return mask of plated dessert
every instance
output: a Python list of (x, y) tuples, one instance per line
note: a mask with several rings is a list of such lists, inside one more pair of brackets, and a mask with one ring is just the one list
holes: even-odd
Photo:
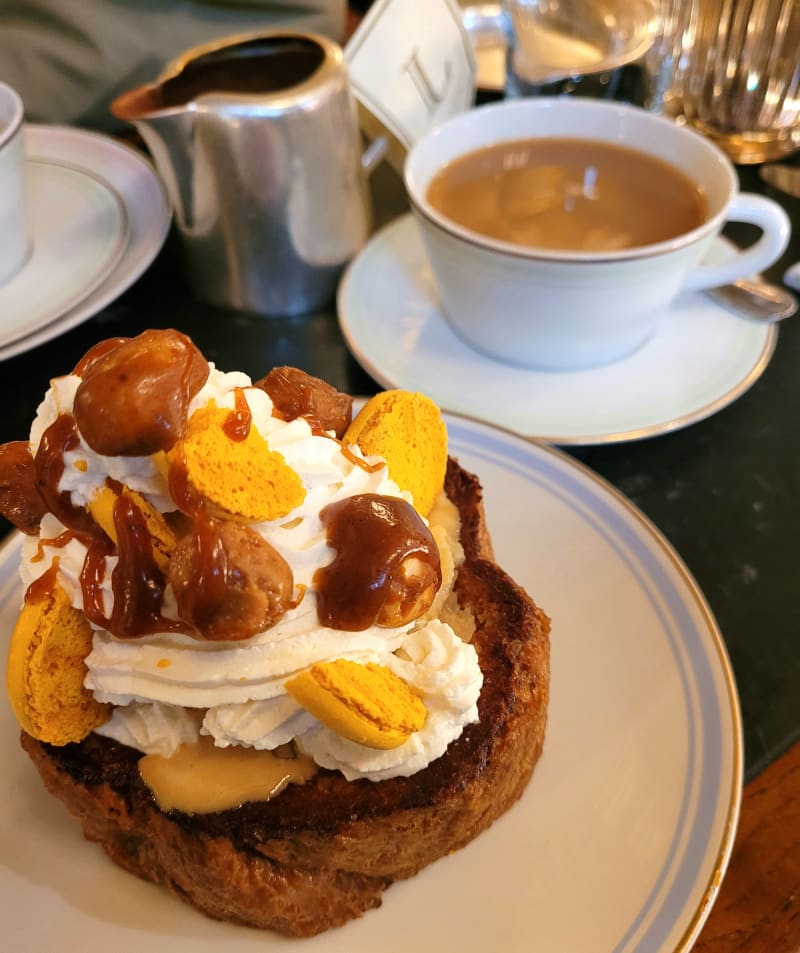
[(45, 783), (119, 865), (172, 891), (211, 916), (300, 936), (316, 934), (377, 906), (386, 887), (472, 840), (518, 799), (543, 748), (549, 687), (549, 620), (494, 561), (477, 478), (448, 456), (446, 430), (437, 406), (420, 394), (389, 390), (368, 401), (353, 419), (351, 398), (294, 368), (276, 368), (259, 381), (215, 369), (184, 334), (150, 330), (136, 338), (107, 340), (91, 350), (71, 373), (53, 380), (26, 440), (0, 447), (0, 510), (26, 534), (20, 566), (26, 596), (9, 645), (7, 687), (25, 747)]

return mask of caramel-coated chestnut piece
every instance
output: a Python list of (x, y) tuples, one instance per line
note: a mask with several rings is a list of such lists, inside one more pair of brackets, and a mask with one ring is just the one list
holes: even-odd
[(116, 337), (102, 340), (89, 349), (81, 358), (73, 370), (72, 373), (83, 378), (87, 376), (90, 368), (101, 358), (110, 351), (115, 349), (131, 339), (126, 337)]
[(318, 597), (318, 616), (322, 624), (339, 630), (360, 631), (372, 625), (395, 627), (408, 624), (422, 615), (429, 609), (442, 582), (441, 561), (437, 545), (429, 529), (414, 508), (403, 499), (375, 494), (360, 494), (330, 504), (322, 510), (320, 516), (325, 527), (328, 545), (336, 552), (333, 561), (315, 572), (314, 581)]
[(292, 420), (302, 416), (313, 426), (317, 426), (326, 431), (333, 431), (340, 440), (352, 421), (352, 397), (340, 392), (326, 382), (294, 367), (283, 366), (274, 368), (266, 376), (253, 384), (269, 395), (278, 414), (285, 420)]
[(277, 550), (249, 527), (232, 521), (205, 518), (198, 521), (193, 532), (179, 542), (171, 557), (168, 577), (173, 589), (181, 619), (191, 624), (202, 638), (215, 640), (239, 640), (248, 638), (272, 626), (293, 604), (294, 582), (291, 568)]
[(27, 442), (21, 441), (14, 441), (0, 445), (0, 514), (25, 534), (34, 535), (38, 532), (40, 521), (48, 509), (37, 488), (34, 461)]
[(409, 555), (401, 561), (387, 580), (386, 597), (376, 619), (376, 624), (381, 627), (397, 627), (408, 624), (423, 615), (431, 606), (442, 580), (439, 563), (427, 562), (415, 555)]
[(209, 371), (207, 361), (187, 336), (175, 330), (148, 330), (134, 338), (123, 341), (90, 362), (75, 395), (74, 416), (82, 437), (95, 452), (109, 456), (143, 456), (170, 449), (185, 431), (188, 405), (206, 381)]

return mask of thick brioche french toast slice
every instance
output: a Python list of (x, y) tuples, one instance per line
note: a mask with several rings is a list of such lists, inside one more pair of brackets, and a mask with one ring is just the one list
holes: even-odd
[(322, 770), (303, 785), (292, 785), (273, 799), (210, 814), (162, 813), (137, 771), (139, 752), (94, 733), (80, 743), (54, 747), (22, 734), (22, 743), (49, 789), (80, 819), (86, 838), (100, 843), (117, 865), (161, 885), (216, 919), (276, 930), (292, 936), (309, 936), (341, 924), (380, 904), (382, 892), (393, 880), (408, 877), (438, 858), (467, 844), (518, 800), (542, 751), (549, 689), (549, 620), (527, 594), (494, 563), (479, 481), (452, 459), (448, 460), (445, 490), (459, 511), (465, 560), (458, 572), (455, 589), (460, 605), (470, 610), (476, 623), (473, 637), (484, 679), (477, 723), (468, 726), (442, 757), (409, 778), (347, 781), (339, 773)]

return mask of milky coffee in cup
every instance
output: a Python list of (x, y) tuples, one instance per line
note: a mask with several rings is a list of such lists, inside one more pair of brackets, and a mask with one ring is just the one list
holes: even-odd
[(459, 225), (490, 238), (531, 248), (602, 253), (645, 246), (673, 239), (702, 225), (708, 214), (708, 202), (701, 187), (675, 167), (640, 150), (600, 141), (575, 138), (550, 137), (512, 140), (477, 149), (449, 163), (434, 177), (425, 194), (432, 207)]
[[(534, 97), (479, 106), (443, 123), (418, 141), (409, 153), (404, 170), (405, 185), (435, 279), (442, 311), (454, 331), (468, 344), (495, 359), (528, 367), (562, 369), (589, 367), (619, 359), (645, 342), (661, 321), (669, 320), (669, 307), (681, 292), (714, 287), (757, 273), (778, 259), (788, 243), (791, 223), (781, 206), (765, 197), (739, 192), (736, 173), (728, 157), (712, 142), (688, 128), (634, 106), (594, 99)], [(517, 207), (509, 211), (502, 187), (495, 195), (494, 219), (535, 219), (539, 213), (552, 218), (536, 237), (491, 233), (491, 228), (458, 220), (464, 200), (450, 198), (446, 212), (436, 205), (436, 178), (452, 178), (460, 167), (490, 156), (500, 146), (500, 166), (520, 168), (522, 188), (510, 190)], [(627, 228), (607, 228), (609, 222), (627, 209), (637, 227), (667, 215), (657, 195), (634, 196), (636, 182), (647, 187), (650, 178), (671, 197), (684, 195), (691, 210), (692, 192), (702, 207), (661, 234), (625, 236)], [(617, 178), (598, 215), (570, 228), (568, 207), (605, 191), (600, 158), (610, 147), (622, 147), (605, 166), (630, 161), (626, 172)], [(761, 237), (747, 250), (730, 250), (723, 261), (711, 264), (704, 260), (726, 221), (751, 222), (761, 230)], [(525, 171), (525, 149), (545, 152), (552, 147), (559, 154)], [(592, 153), (597, 161), (577, 163), (577, 174), (568, 178), (569, 150)], [(586, 244), (583, 232), (607, 233), (607, 244)], [(560, 231), (563, 235), (550, 248), (542, 236)]]

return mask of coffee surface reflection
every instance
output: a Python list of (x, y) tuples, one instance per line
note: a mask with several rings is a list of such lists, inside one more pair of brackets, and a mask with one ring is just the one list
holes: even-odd
[(707, 198), (697, 185), (671, 164), (634, 149), (586, 139), (547, 138), (503, 142), (468, 153), (446, 165), (431, 181), (426, 196), (432, 206), (451, 221), (490, 238), (534, 249), (599, 252), (643, 247), (678, 237), (700, 226), (707, 218)]

